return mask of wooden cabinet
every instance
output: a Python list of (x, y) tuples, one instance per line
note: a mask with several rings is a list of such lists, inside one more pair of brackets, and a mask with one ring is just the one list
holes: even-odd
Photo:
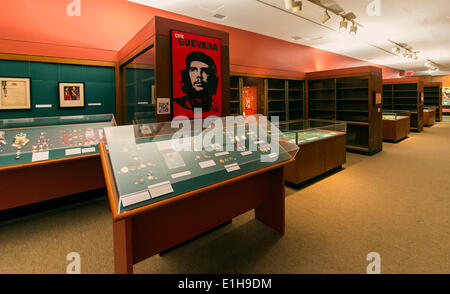
[(429, 83), (424, 83), (424, 106), (435, 106), (436, 108), (436, 121), (441, 121), (442, 119), (442, 83), (440, 82), (427, 82)]
[(376, 99), (377, 95), (381, 98), (382, 86), (382, 74), (380, 68), (370, 66), (306, 73), (307, 93), (307, 119), (321, 119), (342, 121), (347, 123), (347, 149), (351, 151), (360, 152), (366, 154), (373, 154), (382, 151), (382, 126), (381, 99)]
[(411, 114), (411, 130), (419, 132), (423, 131), (423, 104), (424, 98), (423, 93), (424, 85), (421, 78), (401, 78), (397, 79), (393, 79), (383, 80), (383, 111), (393, 112), (398, 111), (409, 111)]

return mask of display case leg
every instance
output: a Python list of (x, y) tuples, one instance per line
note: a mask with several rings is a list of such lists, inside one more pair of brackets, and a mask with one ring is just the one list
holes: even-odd
[(133, 264), (131, 228), (131, 219), (127, 218), (113, 223), (114, 247), (114, 254), (115, 274), (133, 274)]
[(283, 168), (279, 168), (270, 173), (270, 189), (266, 192), (269, 193), (268, 197), (269, 201), (260, 206), (255, 208), (255, 218), (279, 232), (283, 236), (285, 232), (285, 196), (284, 177)]

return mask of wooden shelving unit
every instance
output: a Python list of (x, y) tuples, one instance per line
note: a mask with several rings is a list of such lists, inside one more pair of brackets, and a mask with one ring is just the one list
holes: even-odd
[(409, 111), (411, 114), (411, 130), (419, 132), (423, 131), (423, 104), (424, 84), (421, 78), (401, 78), (397, 79), (393, 79), (383, 80), (383, 111), (391, 112), (400, 111)]
[(287, 121), (304, 119), (305, 107), (304, 80), (290, 80), (269, 78), (264, 80), (266, 114), (269, 120), (272, 120), (272, 116), (279, 116), (279, 122), (285, 122)]
[(369, 154), (373, 154), (382, 151), (382, 126), (381, 101), (376, 105), (376, 93), (382, 94), (382, 78), (381, 69), (370, 66), (352, 68), (308, 73), (306, 74), (307, 83), (308, 119), (316, 119), (337, 120), (347, 123), (347, 150)]
[(230, 115), (234, 116), (242, 114), (242, 108), (241, 104), (242, 100), (242, 79), (238, 76), (230, 76)]
[(424, 83), (424, 106), (435, 106), (436, 108), (436, 121), (441, 121), (442, 119), (442, 82), (426, 82), (428, 83)]

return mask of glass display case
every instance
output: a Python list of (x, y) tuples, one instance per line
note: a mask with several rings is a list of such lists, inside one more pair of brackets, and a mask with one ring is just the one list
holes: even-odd
[(324, 139), (335, 136), (340, 135), (346, 134), (346, 123), (334, 121), (324, 120), (310, 119), (308, 120), (293, 121), (281, 124), (280, 125), (280, 131), (282, 132), (280, 136), (280, 140), (289, 141), (287, 142), (295, 143), (299, 145)]
[(410, 117), (410, 112), (408, 111), (398, 111), (386, 112), (387, 111), (383, 112), (383, 120), (395, 121), (405, 119), (409, 119)]
[(98, 143), (106, 140), (102, 128), (116, 126), (114, 115), (110, 114), (101, 114), (99, 115), (87, 115), (31, 118), (5, 119), (0, 119), (0, 167), (20, 165), (33, 162), (65, 158), (95, 153), (99, 153)]
[(267, 121), (265, 116), (253, 115), (244, 117), (226, 117), (202, 120), (175, 120), (171, 122), (140, 124), (105, 128), (107, 148), (101, 148), (102, 159), (114, 182), (111, 186), (116, 190), (113, 201), (118, 214), (211, 185), (289, 160), (298, 152), (298, 145), (280, 139), (283, 135), (276, 126)]

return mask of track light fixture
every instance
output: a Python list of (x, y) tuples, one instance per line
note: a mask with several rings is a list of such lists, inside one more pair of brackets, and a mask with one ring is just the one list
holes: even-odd
[(355, 22), (353, 21), (352, 20), (352, 25), (349, 32), (351, 36), (352, 35), (356, 35), (357, 30), (357, 26)]
[(329, 14), (328, 15), (328, 10), (325, 10), (321, 20), (322, 24), (324, 24), (331, 18)]
[(285, 9), (290, 10), (294, 11), (292, 12), (297, 12), (302, 10), (302, 1), (298, 0), (284, 0)]
[(414, 51), (409, 45), (402, 43), (398, 43), (391, 40), (388, 41), (390, 42), (394, 45), (391, 50), (393, 54), (397, 55), (401, 55), (400, 54), (405, 58), (411, 61), (416, 60), (418, 60), (418, 51)]
[(292, 7), (293, 12), (297, 12), (302, 10), (302, 1), (298, 0), (293, 0), (294, 4), (293, 2), (293, 9)]
[(430, 71), (439, 71), (439, 66), (437, 64), (430, 60), (426, 60), (425, 65), (424, 63), (425, 67), (428, 67)]
[[(306, 0), (311, 3), (324, 9), (321, 19), (321, 23), (324, 24), (331, 19), (330, 12), (341, 18), (340, 24), (339, 31), (347, 31), (348, 27), (348, 22), (353, 22), (349, 31), (350, 35), (356, 35), (358, 28), (358, 26), (363, 27), (362, 25), (356, 22), (356, 17), (354, 13), (350, 12), (346, 13), (343, 9), (339, 8), (329, 7), (322, 3), (322, 1), (316, 0)], [(293, 12), (297, 12), (302, 10), (302, 5), (303, 1), (297, 0), (284, 0), (284, 10), (288, 11), (289, 13)], [(274, 5), (263, 0), (256, 0), (259, 2), (266, 4), (266, 5), (280, 9), (280, 8)]]
[(392, 53), (396, 54), (400, 54), (401, 50), (400, 47), (396, 46), (392, 48)]
[(342, 16), (342, 21), (340, 22), (340, 26), (339, 30), (342, 31), (346, 31), (348, 26), (348, 21), (343, 17)]

